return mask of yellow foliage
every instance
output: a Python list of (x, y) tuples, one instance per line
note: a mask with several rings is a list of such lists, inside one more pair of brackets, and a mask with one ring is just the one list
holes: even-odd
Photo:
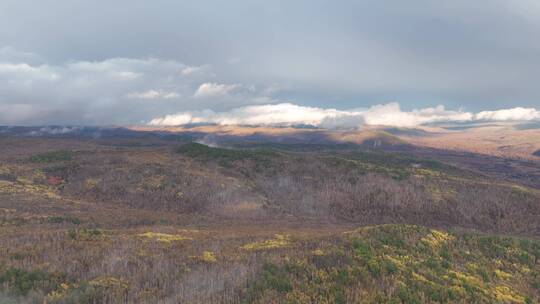
[(121, 279), (113, 277), (100, 277), (89, 281), (89, 284), (95, 286), (104, 288), (119, 289), (126, 289), (129, 287), (128, 282), (123, 279)]
[(496, 276), (500, 279), (507, 279), (512, 278), (512, 274), (508, 273), (498, 269), (496, 269), (495, 272)]
[(419, 176), (436, 177), (440, 177), (444, 175), (439, 171), (436, 171), (428, 169), (422, 168), (415, 168), (414, 173)]
[(402, 257), (395, 257), (388, 255), (384, 255), (384, 258), (391, 262), (393, 264), (400, 269), (405, 267), (405, 259)]
[(425, 283), (431, 283), (431, 281), (430, 281), (424, 277), (424, 276), (413, 271), (412, 274), (413, 279), (415, 279), (417, 281)]
[(455, 271), (449, 271), (449, 273), (454, 275), (457, 279), (470, 285), (476, 286), (479, 287), (483, 286), (483, 284), (481, 280), (474, 276), (466, 274), (461, 272)]
[(9, 174), (11, 172), (10, 168), (4, 165), (0, 164), (0, 174)]
[(461, 296), (459, 297), (464, 297), (466, 293), (466, 291), (463, 287), (459, 286), (452, 286), (448, 289), (451, 291), (455, 294)]
[(525, 303), (525, 298), (514, 291), (507, 286), (496, 286), (493, 292), (496, 298), (497, 299), (505, 303)]
[(7, 190), (13, 186), (13, 182), (8, 181), (4, 180), (0, 180), (0, 192), (7, 192), (9, 191)]
[(432, 247), (439, 247), (444, 244), (454, 239), (454, 237), (445, 232), (436, 230), (431, 230), (431, 233), (421, 239), (421, 241), (427, 244)]
[(515, 191), (519, 193), (524, 193), (528, 194), (529, 193), (535, 193), (532, 190), (522, 186), (518, 185), (512, 185), (511, 187), (513, 191)]
[(443, 189), (442, 187), (438, 187), (432, 186), (434, 187), (428, 187), (428, 191), (431, 196), (432, 199), (436, 202), (440, 202), (447, 198), (449, 198), (454, 197), (456, 193), (454, 190), (450, 189)]
[(473, 272), (477, 270), (478, 268), (479, 270), (479, 265), (475, 263), (468, 263), (464, 266), (466, 267), (468, 271)]
[(297, 289), (295, 289), (286, 294), (286, 297), (287, 303), (291, 303), (306, 304), (313, 303), (311, 296), (305, 292), (302, 291)]
[(66, 295), (69, 288), (69, 285), (66, 283), (61, 283), (59, 289), (51, 291), (46, 297), (48, 301), (57, 301), (61, 299)]
[(17, 178), (17, 182), (6, 181), (4, 180), (0, 180), (0, 193), (14, 194), (15, 193), (25, 193), (39, 195), (43, 195), (49, 198), (57, 198), (59, 197), (56, 193), (52, 191), (47, 187), (43, 185), (35, 184), (31, 180), (23, 178)]
[(531, 272), (531, 269), (525, 266), (521, 266), (523, 267), (519, 267), (521, 268), (519, 269), (522, 273), (527, 274)]
[(204, 251), (202, 255), (202, 260), (206, 262), (213, 263), (217, 261), (217, 260), (214, 253), (209, 251)]
[(185, 237), (180, 235), (151, 232), (147, 232), (142, 234), (138, 234), (139, 237), (142, 237), (156, 240), (157, 241), (162, 242), (169, 243), (173, 241), (190, 240), (193, 238)]
[(316, 256), (323, 256), (324, 254), (324, 253), (321, 249), (317, 249), (313, 251), (312, 254)]
[(34, 183), (30, 180), (26, 178), (18, 176), (16, 180), (17, 180), (17, 182), (24, 184), (31, 184)]
[(89, 178), (85, 180), (84, 184), (85, 188), (91, 190), (91, 189), (95, 189), (99, 184), (101, 181), (101, 179), (97, 178)]
[(41, 180), (46, 178), (45, 174), (40, 170), (36, 170), (32, 172), (31, 176), (33, 180)]
[(217, 259), (214, 253), (210, 251), (204, 251), (201, 256), (190, 256), (190, 258), (203, 262), (208, 263), (213, 263), (217, 262)]
[(328, 272), (322, 269), (320, 269), (315, 272), (316, 279), (320, 282), (327, 282), (330, 278)]
[(161, 187), (162, 187), (165, 177), (164, 175), (158, 175), (147, 178), (145, 181), (145, 185), (146, 185), (150, 188), (157, 189)]
[(243, 246), (240, 248), (247, 250), (261, 250), (278, 248), (285, 247), (290, 245), (289, 237), (284, 235), (276, 234), (274, 239), (266, 240), (266, 241), (250, 243)]
[(66, 294), (67, 293), (63, 290), (53, 290), (55, 291), (51, 291), (46, 297), (48, 301), (54, 301), (52, 302), (58, 301), (63, 298)]

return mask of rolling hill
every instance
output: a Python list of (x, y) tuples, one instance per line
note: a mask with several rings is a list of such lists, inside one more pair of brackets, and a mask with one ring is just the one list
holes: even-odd
[[(0, 141), (0, 299), (5, 302), (90, 303), (186, 303), (348, 303), (362, 301), (369, 303), (534, 303), (540, 301), (540, 194), (537, 175), (524, 174), (539, 165), (533, 161), (417, 146), (395, 135), (396, 130), (370, 130), (363, 132), (282, 128), (262, 133), (250, 129), (208, 133), (195, 126), (189, 132), (84, 128), (64, 133), (43, 135), (43, 128), (20, 128), (3, 132)], [(417, 133), (413, 136), (435, 136)]]

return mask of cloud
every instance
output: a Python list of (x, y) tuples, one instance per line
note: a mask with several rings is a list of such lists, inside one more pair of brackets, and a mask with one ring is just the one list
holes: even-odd
[[(211, 110), (184, 112), (152, 119), (148, 124), (152, 125), (163, 126), (179, 125), (193, 123), (206, 123), (224, 125), (250, 125), (273, 126), (290, 126), (304, 124), (327, 128), (356, 128), (365, 125), (374, 125), (404, 127), (412, 127), (429, 124), (445, 122), (470, 122), (490, 120), (494, 121), (507, 120), (527, 120), (540, 119), (539, 112), (533, 109), (518, 108), (487, 112), (481, 112), (477, 114), (460, 110), (456, 111), (447, 110), (441, 105), (434, 107), (402, 111), (398, 103), (390, 103), (382, 105), (376, 105), (366, 109), (340, 110), (301, 106), (289, 103), (281, 103), (279, 104), (256, 105), (241, 107), (224, 112), (215, 112)], [(493, 113), (491, 116), (485, 113)]]
[(379, 125), (405, 127), (412, 127), (425, 124), (452, 121), (470, 121), (473, 117), (471, 113), (460, 111), (451, 111), (445, 110), (445, 107), (441, 105), (431, 108), (417, 109), (407, 112), (402, 111), (398, 103), (391, 103), (383, 105), (377, 105), (372, 107), (363, 113), (366, 123), (370, 125)]
[(328, 128), (336, 128), (343, 127), (347, 128), (358, 127), (364, 124), (377, 125), (387, 125), (407, 127), (436, 122), (447, 121), (464, 121), (471, 120), (472, 114), (459, 111), (446, 111), (443, 106), (403, 112), (397, 103), (392, 103), (374, 106), (365, 110), (358, 109), (345, 111), (334, 109), (301, 106), (289, 103), (281, 103), (279, 104), (257, 105), (242, 107), (219, 113), (209, 110), (197, 112), (184, 112), (173, 115), (169, 115), (151, 120), (148, 124), (155, 125), (177, 125), (191, 123), (210, 123), (224, 125), (292, 125), (305, 124)]
[(199, 121), (204, 121), (207, 119), (194, 117), (192, 113), (186, 112), (184, 113), (180, 113), (172, 115), (167, 115), (163, 117), (159, 118), (155, 118), (150, 121), (149, 124), (152, 125), (166, 126), (183, 125), (193, 123), (195, 123)]
[(517, 107), (515, 108), (498, 110), (494, 111), (483, 111), (476, 114), (475, 117), (476, 120), (495, 121), (524, 121), (540, 119), (540, 112), (534, 108), (529, 108)]
[[(276, 94), (283, 100), (293, 100), (318, 107), (344, 109), (357, 106), (365, 107), (388, 100), (399, 100), (406, 109), (430, 107), (434, 99), (453, 109), (463, 105), (475, 111), (521, 106), (540, 108), (540, 87), (537, 83), (539, 69), (540, 35), (540, 3), (534, 0), (490, 0), (478, 1), (456, 0), (443, 3), (423, 0), (402, 1), (344, 0), (338, 5), (331, 1), (267, 1), (255, 4), (249, 0), (227, 1), (141, 1), (136, 6), (129, 0), (108, 1), (97, 10), (88, 8), (88, 1), (69, 1), (69, 6), (61, 1), (0, 0), (0, 63), (25, 63), (47, 75), (47, 65), (57, 76), (62, 87), (71, 75), (83, 85), (96, 80), (91, 75), (104, 79), (100, 94), (66, 92), (55, 84), (55, 95), (41, 91), (33, 96), (27, 92), (3, 98), (0, 102), (30, 103), (32, 99), (40, 99), (43, 104), (54, 104), (58, 98), (102, 105), (108, 100), (116, 116), (107, 117), (107, 122), (139, 121), (149, 109), (134, 109), (130, 103), (121, 100), (127, 93), (161, 89), (178, 91), (185, 99), (175, 109), (164, 109), (160, 115), (206, 107), (218, 111), (249, 104), (250, 100), (232, 103), (228, 100), (219, 106), (189, 99), (203, 83), (254, 85), (260, 88), (276, 82), (287, 87)], [(120, 90), (121, 82), (154, 82), (129, 87), (127, 91), (110, 92), (109, 80)], [(181, 88), (160, 87), (159, 82), (177, 82)], [(4, 96), (6, 79), (1, 79), (0, 90)], [(76, 70), (77, 65), (90, 67), (85, 71)], [(141, 113), (130, 117), (125, 114), (136, 110)], [(209, 77), (209, 72), (220, 76)]]
[(193, 97), (200, 98), (204, 98), (221, 97), (227, 95), (234, 90), (241, 86), (237, 84), (228, 84), (208, 83), (204, 83), (199, 86)]
[[(103, 124), (130, 124), (139, 123), (160, 115), (181, 111), (237, 107), (248, 104), (267, 103), (276, 102), (271, 96), (275, 91), (276, 84), (258, 89), (252, 85), (236, 83), (230, 84), (219, 81), (209, 64), (195, 66), (176, 61), (153, 58), (126, 58), (122, 57), (91, 61), (87, 60), (70, 61), (53, 64), (45, 64), (35, 58), (43, 59), (35, 55), (17, 51), (12, 48), (0, 49), (0, 100), (0, 124), (21, 124), (25, 125), (56, 124), (98, 125)], [(154, 103), (133, 103), (137, 100), (170, 100), (157, 108)]]
[(205, 73), (211, 69), (211, 66), (209, 65), (203, 65), (199, 66), (188, 66), (181, 70), (182, 75), (187, 76), (191, 76), (193, 75)]
[(148, 123), (154, 125), (177, 125), (191, 123), (211, 123), (223, 125), (288, 125), (303, 124), (320, 125), (326, 119), (334, 119), (343, 116), (355, 115), (354, 113), (350, 113), (333, 109), (325, 109), (314, 107), (305, 107), (287, 103), (280, 104), (247, 106), (234, 109), (227, 112), (215, 112), (210, 110), (191, 112), (184, 112), (172, 115), (167, 115), (161, 118), (155, 118)]
[(8, 80), (12, 83), (16, 81), (22, 81), (26, 83), (31, 80), (57, 80), (60, 78), (59, 74), (55, 72), (52, 68), (46, 65), (32, 66), (26, 63), (0, 63), (0, 79), (3, 77)]
[[(278, 85), (256, 88), (252, 85), (236, 83), (228, 84), (219, 80), (208, 64), (195, 66), (176, 61), (153, 58), (126, 58), (122, 57), (91, 61), (87, 60), (70, 61), (53, 64), (39, 61), (36, 56), (10, 48), (0, 50), (0, 75), (0, 124), (45, 125), (66, 125), (135, 124), (159, 116), (180, 111), (201, 110), (208, 108), (216, 110), (242, 106), (247, 104), (276, 103), (271, 96), (276, 91), (272, 89)], [(136, 102), (137, 100), (170, 101), (166, 103), (160, 103)]]
[[(17, 124), (28, 125), (51, 124), (84, 124), (88, 125), (103, 124), (133, 124), (164, 113), (181, 110), (196, 109), (193, 95), (199, 90), (202, 96), (216, 96), (227, 94), (229, 105), (239, 105), (240, 97), (234, 95), (232, 90), (240, 85), (221, 85), (208, 82), (213, 77), (210, 65), (192, 66), (177, 61), (152, 58), (126, 58), (122, 57), (91, 61), (86, 60), (70, 61), (53, 64), (49, 63), (45, 64), (43, 58), (35, 54), (17, 51), (11, 48), (0, 48), (0, 124)], [(132, 103), (136, 100), (169, 100), (174, 101), (158, 107), (150, 103)], [(203, 107), (214, 107), (214, 101), (200, 100), (196, 103)], [(212, 84), (208, 86), (199, 86), (200, 82)], [(258, 97), (254, 95), (248, 97)]]
[[(224, 125), (291, 125), (306, 124), (326, 128), (356, 128), (365, 125), (379, 125), (403, 127), (412, 127), (428, 124), (446, 122), (517, 121), (540, 120), (540, 112), (532, 107), (519, 107), (497, 110), (487, 110), (476, 113), (461, 110), (449, 110), (441, 105), (405, 111), (396, 103), (379, 104), (370, 107), (342, 110), (331, 107), (304, 106), (282, 101), (274, 95), (287, 94), (289, 87), (273, 82), (267, 86), (257, 86), (249, 84), (212, 80), (216, 75), (210, 72), (210, 65), (188, 65), (177, 61), (152, 58), (112, 58), (94, 61), (80, 60), (54, 64), (44, 63), (43, 58), (32, 53), (18, 52), (12, 48), (2, 48), (0, 52), (0, 105), (0, 124), (23, 124), (28, 125), (51, 124), (74, 124), (79, 125), (148, 123), (154, 125), (179, 125), (191, 123), (210, 123)], [(165, 103), (137, 102), (133, 100), (171, 100)]]
[(151, 89), (151, 90), (146, 91), (142, 92), (134, 92), (127, 94), (128, 98), (141, 99), (167, 99), (176, 98), (180, 96), (178, 93), (174, 92), (160, 91)]

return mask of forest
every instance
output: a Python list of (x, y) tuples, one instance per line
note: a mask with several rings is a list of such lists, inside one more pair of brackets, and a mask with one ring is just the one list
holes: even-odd
[(537, 188), (438, 159), (389, 149), (379, 150), (354, 145), (264, 144), (246, 141), (220, 146), (208, 146), (190, 138), (122, 138), (92, 140), (81, 138), (1, 138), (0, 178), (0, 282), (2, 303), (472, 303), (537, 303), (540, 299), (540, 196)]

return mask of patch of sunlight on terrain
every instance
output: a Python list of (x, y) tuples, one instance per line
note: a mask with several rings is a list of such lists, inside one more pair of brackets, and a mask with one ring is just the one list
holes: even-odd
[(259, 250), (272, 249), (286, 247), (290, 245), (291, 243), (289, 237), (290, 236), (285, 235), (275, 234), (275, 238), (273, 239), (268, 240), (259, 242), (255, 242), (247, 244), (246, 244), (240, 248), (248, 250)]
[(166, 243), (170, 243), (174, 241), (191, 240), (193, 239), (191, 238), (175, 234), (169, 234), (153, 232), (145, 232), (147, 233), (138, 234), (139, 237), (147, 238), (149, 239), (153, 239), (157, 241)]

